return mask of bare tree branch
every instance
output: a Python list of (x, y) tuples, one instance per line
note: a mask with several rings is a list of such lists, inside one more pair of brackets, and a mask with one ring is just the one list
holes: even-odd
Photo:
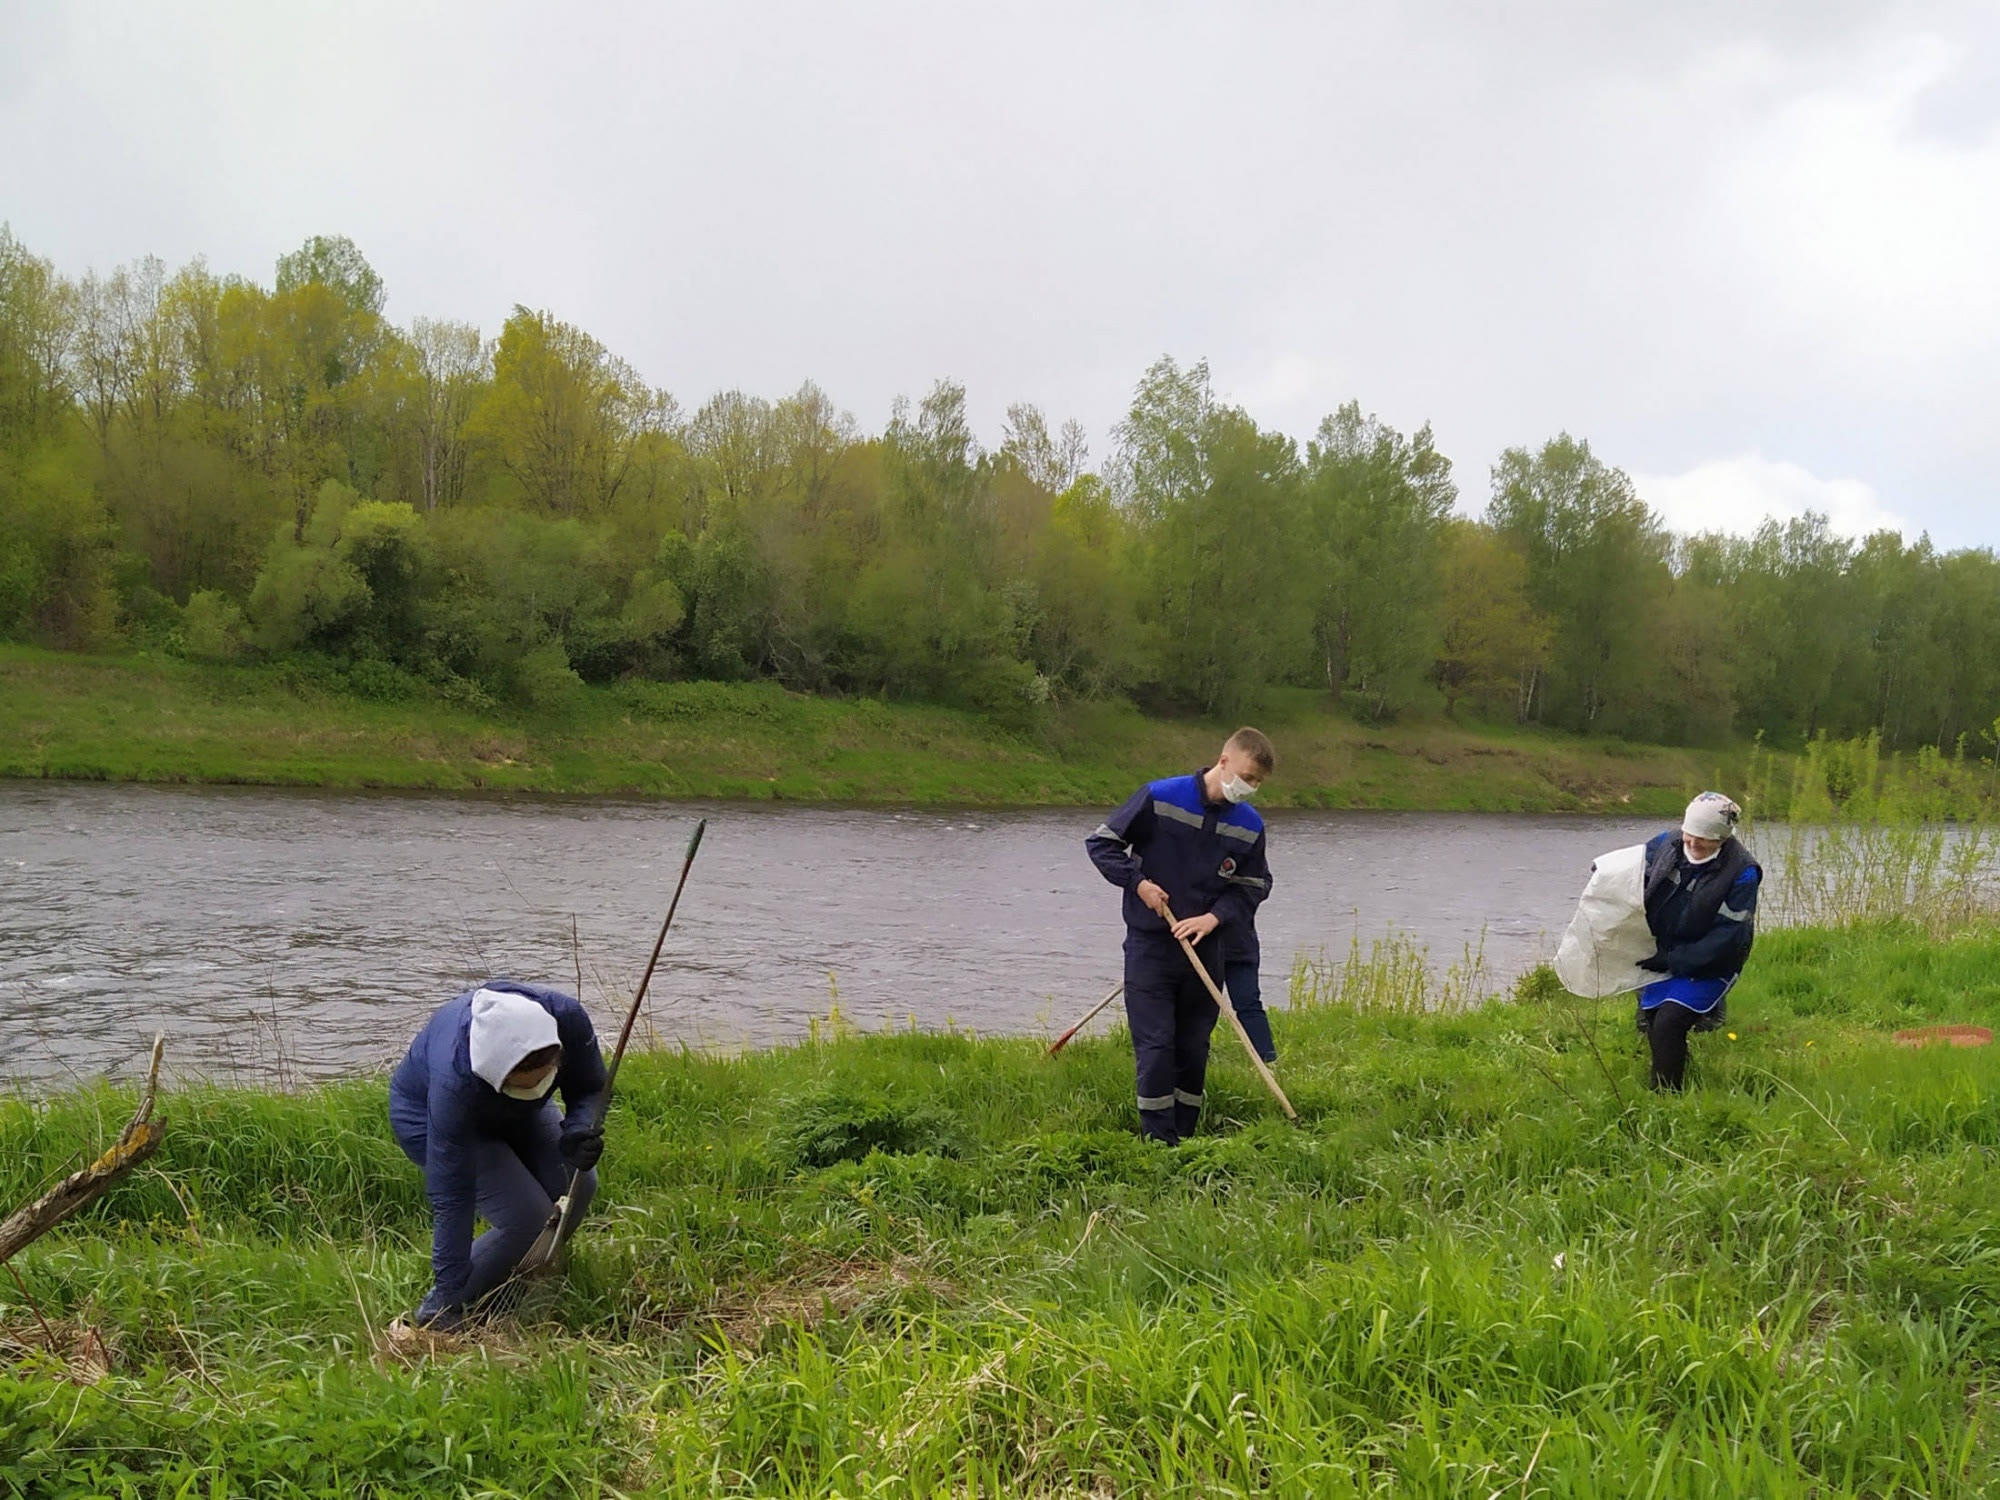
[(163, 1033), (154, 1039), (148, 1078), (137, 1110), (115, 1143), (94, 1162), (65, 1179), (41, 1197), (0, 1222), (0, 1264), (8, 1260), (66, 1218), (91, 1203), (157, 1150), (165, 1134), (165, 1122), (152, 1119), (164, 1042)]

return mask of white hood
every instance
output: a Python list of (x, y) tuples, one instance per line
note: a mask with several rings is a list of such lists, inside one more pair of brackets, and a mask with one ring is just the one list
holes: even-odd
[(536, 1001), (524, 995), (482, 988), (472, 996), (469, 1038), (470, 1064), (473, 1072), (497, 1091), (502, 1087), (508, 1074), (530, 1053), (559, 1043), (558, 1027), (554, 1017)]

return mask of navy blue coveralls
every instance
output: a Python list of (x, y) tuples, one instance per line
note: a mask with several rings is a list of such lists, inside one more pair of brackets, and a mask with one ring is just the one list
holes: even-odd
[(1140, 789), (1087, 838), (1091, 860), (1108, 881), (1124, 890), (1125, 1007), (1135, 1055), (1138, 1111), (1145, 1134), (1171, 1144), (1194, 1132), (1202, 1106), (1211, 1033), (1218, 1017), (1217, 1007), (1165, 922), (1136, 895), (1143, 879), (1163, 888), (1177, 918), (1213, 913), (1220, 925), (1194, 950), (1218, 985), (1222, 982), (1225, 954), (1248, 933), (1258, 896), (1268, 890), (1265, 831), (1261, 818), (1249, 805), (1207, 801), (1204, 772), (1156, 781)]
[[(1233, 932), (1226, 953), (1224, 988), (1236, 1013), (1258, 1054), (1267, 1065), (1276, 1064), (1277, 1052), (1269, 1018), (1261, 998), (1260, 977), (1261, 955), (1254, 914)], [(1268, 897), (1272, 878), (1267, 871), (1262, 891), (1253, 892), (1255, 906)]]

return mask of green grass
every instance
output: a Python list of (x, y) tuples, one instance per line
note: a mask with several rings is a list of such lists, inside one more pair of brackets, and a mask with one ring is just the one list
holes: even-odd
[[(162, 1154), (89, 1216), (31, 1248), (18, 1267), (45, 1313), (102, 1327), (116, 1372), (82, 1386), (29, 1359), (0, 1380), (0, 1491), (32, 1495), (847, 1495), (1986, 1496), (2000, 1487), (2000, 1052), (1896, 1049), (1887, 1033), (1920, 1021), (2000, 1019), (2000, 934), (1933, 940), (1882, 929), (1781, 931), (1763, 939), (1724, 1034), (1699, 1038), (1690, 1093), (1652, 1097), (1624, 1002), (1590, 1011), (1607, 1078), (1567, 1006), (1540, 990), (1450, 1015), (1393, 1006), (1326, 1004), (1278, 1016), (1282, 1077), (1305, 1123), (1283, 1125), (1240, 1057), (1219, 1049), (1205, 1134), (1172, 1153), (1134, 1138), (1129, 1051), (1115, 1032), (1044, 1063), (1035, 1041), (822, 1030), (811, 1044), (739, 1057), (639, 1055), (622, 1074), (600, 1204), (566, 1280), (521, 1325), (407, 1368), (371, 1358), (373, 1334), (427, 1285), (427, 1216), (417, 1176), (388, 1138), (379, 1079), (289, 1096), (200, 1089), (172, 1096)], [(129, 1100), (75, 1094), (0, 1104), (0, 1203), (20, 1201), (116, 1129)], [(11, 1283), (0, 1281), (0, 1324), (32, 1326)]]
[[(428, 788), (969, 805), (1102, 805), (1122, 800), (1140, 780), (1204, 763), (1233, 724), (1156, 720), (1113, 705), (1064, 705), (1028, 731), (953, 709), (796, 695), (770, 684), (628, 684), (588, 690), (559, 718), (466, 709), (435, 700), (378, 703), (302, 685), (283, 670), (205, 666), (153, 655), (81, 656), (0, 644), (0, 776), (343, 787)], [(1644, 747), (1513, 728), (1462, 728), (1441, 720), (1373, 728), (1325, 710), (1322, 694), (1281, 693), (1257, 714), (1279, 743), (1281, 766), (1266, 805), (1488, 811), (1630, 810), (1649, 814), (1676, 811), (1694, 789), (1737, 773), (1744, 755)]]

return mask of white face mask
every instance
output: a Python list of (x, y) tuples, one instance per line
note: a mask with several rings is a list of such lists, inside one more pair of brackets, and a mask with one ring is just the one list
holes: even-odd
[(532, 1102), (542, 1099), (551, 1090), (556, 1070), (552, 1066), (531, 1085), (525, 1086), (504, 1083), (499, 1092), (510, 1098)]
[(1253, 800), (1258, 789), (1233, 773), (1224, 777), (1221, 787), (1224, 796), (1229, 803), (1236, 804)]
[(1684, 856), (1688, 864), (1695, 866), (1701, 866), (1711, 862), (1718, 858), (1721, 851), (1719, 847), (1705, 856), (1697, 856), (1684, 840), (1683, 845)]

